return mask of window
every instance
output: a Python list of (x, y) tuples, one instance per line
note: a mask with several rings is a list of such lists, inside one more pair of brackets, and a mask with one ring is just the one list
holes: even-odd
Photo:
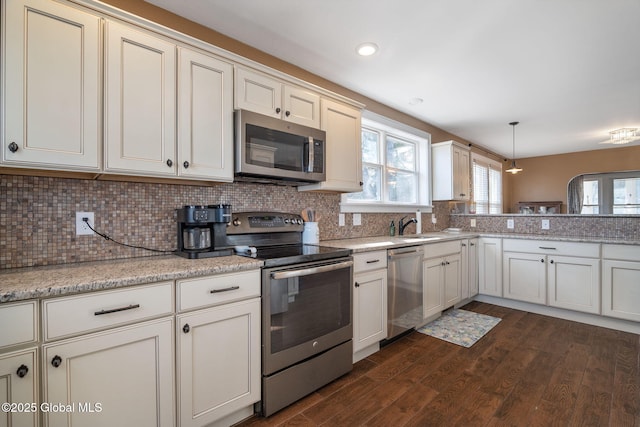
[(472, 152), (473, 196), (473, 202), (475, 206), (475, 213), (480, 214), (502, 214), (502, 171), (500, 163)]
[[(616, 172), (580, 175), (571, 179), (568, 188), (568, 199), (569, 207), (577, 199), (582, 201), (581, 206), (576, 204), (574, 212), (584, 214), (640, 215), (640, 171), (631, 171), (629, 172)], [(582, 195), (571, 189), (577, 185), (580, 185), (582, 181)]]
[(341, 211), (346, 212), (414, 212), (419, 208), (430, 211), (428, 168), (428, 158), (430, 146), (429, 135), (424, 132), (367, 112), (362, 121), (362, 166), (363, 188), (361, 192), (342, 195)]

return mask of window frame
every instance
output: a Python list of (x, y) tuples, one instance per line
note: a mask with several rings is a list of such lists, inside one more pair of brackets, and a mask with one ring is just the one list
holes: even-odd
[[(341, 195), (340, 211), (347, 213), (359, 212), (370, 213), (406, 213), (419, 211), (428, 213), (432, 212), (431, 191), (431, 170), (430, 166), (431, 158), (431, 134), (369, 111), (364, 111), (362, 117), (362, 128), (381, 133), (379, 144), (382, 186), (381, 193), (383, 200), (379, 201), (359, 201), (348, 198), (348, 192)], [(415, 144), (417, 181), (416, 195), (417, 203), (405, 203), (386, 200), (387, 194), (386, 182), (388, 171), (393, 170), (405, 171), (401, 169), (389, 167), (386, 161), (386, 134), (397, 139)], [(362, 160), (362, 167), (369, 163)]]
[[(478, 207), (475, 199), (476, 191), (476, 186), (474, 168), (474, 163), (476, 163), (487, 168), (488, 172), (487, 177), (487, 213), (483, 213), (480, 215), (499, 215), (504, 213), (504, 200), (502, 188), (503, 184), (502, 171), (502, 163), (500, 162), (472, 151), (471, 156), (471, 176), (472, 194), (470, 202), (475, 204), (475, 213), (478, 213)], [(491, 198), (492, 194), (491, 189), (491, 171), (492, 169), (496, 171), (500, 181), (498, 187), (499, 188), (500, 202), (498, 206), (500, 212), (491, 213), (491, 206), (492, 208)]]
[[(640, 170), (633, 171), (611, 172), (580, 174), (570, 179), (569, 182), (582, 175), (584, 181), (598, 181), (599, 201), (599, 214), (587, 213), (581, 213), (575, 215), (608, 215), (621, 217), (626, 216), (638, 217), (640, 214), (616, 213), (613, 212), (614, 202), (614, 191), (613, 184), (615, 179), (640, 178)], [(569, 194), (567, 192), (567, 202), (569, 198)]]

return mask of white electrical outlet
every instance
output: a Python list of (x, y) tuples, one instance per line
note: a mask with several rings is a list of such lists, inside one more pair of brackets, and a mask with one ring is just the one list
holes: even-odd
[(339, 213), (339, 219), (338, 217), (339, 226), (345, 226), (345, 214), (343, 213)]
[(432, 214), (431, 220), (432, 224), (436, 224), (437, 223), (437, 219), (435, 214)]
[(549, 230), (550, 228), (550, 220), (547, 219), (543, 219), (541, 222), (541, 229), (545, 230)]
[(360, 226), (361, 224), (361, 214), (359, 213), (354, 213), (352, 219), (353, 225), (356, 226)]
[(476, 226), (476, 220), (477, 219), (474, 218), (470, 219), (470, 226), (471, 228), (475, 228)]
[(94, 212), (76, 212), (76, 222), (75, 220), (76, 228), (76, 235), (93, 235), (94, 233), (89, 227), (85, 221), (83, 221), (83, 218), (88, 218), (88, 222), (93, 228), (94, 224)]
[(514, 229), (514, 220), (512, 219), (508, 219), (507, 222), (507, 228), (510, 229)]

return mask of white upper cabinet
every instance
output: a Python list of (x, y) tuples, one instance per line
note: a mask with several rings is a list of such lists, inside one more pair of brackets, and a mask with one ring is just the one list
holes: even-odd
[(446, 142), (432, 144), (432, 163), (433, 185), (433, 201), (450, 200), (470, 200), (470, 151), (468, 147), (454, 141), (448, 141)]
[(326, 180), (321, 183), (298, 187), (300, 191), (313, 190), (320, 190), (350, 192), (358, 192), (362, 190), (362, 159), (361, 136), (361, 110), (335, 101), (323, 98), (321, 102), (321, 127), (326, 133)]
[(170, 176), (176, 173), (176, 46), (164, 39), (123, 24), (109, 21), (106, 23), (105, 106), (105, 148), (106, 154), (105, 171), (125, 174)]
[(178, 175), (191, 178), (214, 179), (218, 181), (233, 181), (233, 66), (229, 63), (181, 46), (178, 50), (179, 60), (178, 85)]
[(249, 110), (261, 114), (315, 128), (320, 128), (320, 96), (314, 92), (292, 85), (288, 85), (273, 77), (236, 66), (235, 83), (235, 108)]
[(7, 166), (65, 170), (96, 171), (100, 169), (101, 79), (100, 57), (101, 53), (101, 19), (77, 9), (56, 2), (43, 0), (6, 1), (2, 22), (5, 53), (3, 60), (5, 74), (4, 97), (5, 124), (2, 137), (2, 163)]

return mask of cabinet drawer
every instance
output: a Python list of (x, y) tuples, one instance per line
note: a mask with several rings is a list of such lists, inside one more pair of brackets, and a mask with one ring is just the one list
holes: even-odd
[(630, 261), (640, 261), (640, 245), (624, 245), (604, 244), (602, 247), (602, 259), (616, 259)]
[(357, 273), (374, 270), (387, 268), (387, 250), (381, 251), (375, 251), (363, 253), (355, 254), (353, 255), (354, 265), (354, 273)]
[(51, 340), (92, 331), (99, 330), (173, 313), (173, 281), (168, 281), (131, 288), (99, 292), (71, 297), (65, 297), (43, 301), (44, 340)]
[(182, 311), (202, 307), (215, 305), (249, 298), (261, 295), (261, 279), (260, 270), (252, 270), (244, 272), (218, 275), (177, 281), (177, 310)]
[(426, 259), (436, 257), (444, 256), (461, 252), (461, 246), (462, 240), (456, 240), (452, 241), (444, 242), (440, 243), (428, 244), (424, 246), (424, 258)]
[(540, 254), (560, 255), (596, 258), (600, 257), (600, 245), (596, 243), (563, 242), (559, 241), (531, 240), (517, 239), (503, 239), (503, 251), (535, 253)]
[(0, 330), (0, 348), (25, 343), (37, 341), (37, 333), (36, 329), (37, 321), (37, 301), (29, 301), (12, 304), (4, 304), (0, 306), (0, 325), (4, 325)]

